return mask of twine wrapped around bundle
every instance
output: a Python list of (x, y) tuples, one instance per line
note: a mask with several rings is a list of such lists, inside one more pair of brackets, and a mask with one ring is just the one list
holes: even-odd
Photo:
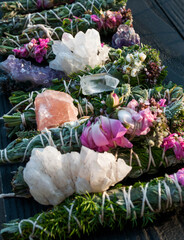
[(47, 212), (39, 214), (33, 217), (19, 221), (13, 221), (4, 225), (4, 228), (1, 232), (4, 239), (12, 240), (20, 238), (23, 239), (33, 239), (32, 237), (40, 238), (44, 236), (44, 239), (66, 239), (69, 237), (78, 235), (79, 236), (86, 233), (89, 234), (101, 227), (111, 227), (111, 229), (119, 227), (121, 230), (129, 219), (135, 223), (138, 219), (142, 219), (144, 224), (148, 223), (151, 220), (159, 213), (165, 212), (182, 206), (184, 197), (184, 188), (178, 182), (176, 175), (174, 175), (174, 179), (167, 177), (158, 179), (154, 179), (146, 183), (137, 183), (133, 186), (123, 187), (106, 192), (82, 196), (77, 195), (68, 199), (58, 206)]
[(12, 34), (16, 33), (21, 34), (23, 30), (25, 30), (29, 25), (42, 24), (53, 27), (56, 27), (61, 25), (64, 18), (69, 18), (74, 16), (76, 17), (80, 17), (89, 11), (89, 12), (94, 14), (100, 11), (98, 9), (106, 10), (109, 9), (113, 10), (117, 10), (121, 7), (122, 7), (126, 4), (126, 0), (122, 0), (116, 1), (115, 0), (107, 1), (110, 3), (106, 3), (106, 1), (99, 0), (95, 0), (91, 1), (92, 0), (83, 1), (85, 0), (81, 0), (79, 1), (72, 3), (74, 4), (69, 4), (52, 9), (43, 11), (42, 12), (30, 13), (26, 15), (17, 15), (16, 17), (10, 18), (7, 20), (1, 20), (0, 23), (0, 32), (3, 36), (5, 32), (12, 33)]
[(66, 3), (70, 4), (75, 1), (73, 0), (19, 0), (17, 1), (2, 2), (1, 5), (1, 9), (5, 18), (8, 17), (8, 14), (12, 14), (10, 15), (13, 16), (17, 14), (25, 14), (31, 12), (35, 12), (41, 9), (49, 9), (54, 7), (55, 6), (66, 4)]

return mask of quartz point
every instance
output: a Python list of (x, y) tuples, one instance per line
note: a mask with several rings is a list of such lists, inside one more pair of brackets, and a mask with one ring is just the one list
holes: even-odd
[(37, 127), (38, 130), (41, 131), (45, 128), (50, 128), (59, 126), (67, 122), (76, 121), (77, 119), (78, 111), (76, 107), (75, 107), (73, 103), (73, 99), (69, 94), (62, 92), (51, 90), (46, 90), (46, 91), (38, 95), (35, 99), (35, 108)]
[(116, 88), (119, 83), (119, 81), (118, 79), (113, 77), (109, 74), (105, 73), (103, 73), (99, 74), (89, 75), (81, 77), (80, 84), (81, 84), (82, 92), (84, 95), (88, 95), (105, 92), (108, 91), (112, 91)]

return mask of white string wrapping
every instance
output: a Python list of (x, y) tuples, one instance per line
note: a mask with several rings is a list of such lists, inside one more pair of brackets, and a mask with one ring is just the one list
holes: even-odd
[(20, 116), (21, 116), (21, 119), (23, 126), (26, 126), (26, 122), (25, 115), (23, 112)]
[[(51, 9), (52, 10), (46, 11), (43, 13), (36, 12), (36, 13), (31, 14), (27, 14), (27, 17), (25, 22), (24, 29), (29, 25), (29, 26), (33, 25), (32, 19), (33, 19), (38, 16), (44, 20), (46, 25), (51, 25), (48, 22), (48, 18), (47, 13), (49, 13), (53, 15), (56, 19), (62, 23), (62, 19), (57, 15), (56, 11)], [(74, 8), (78, 5), (83, 9), (84, 9), (85, 12), (87, 12), (87, 10), (83, 4), (79, 2), (76, 2), (71, 5), (71, 9), (70, 7), (69, 9), (67, 5), (63, 6), (63, 9), (67, 9), (68, 11), (68, 17), (72, 16), (74, 15), (72, 11), (73, 11)], [(93, 11), (94, 5), (94, 1), (92, 2), (88, 0), (88, 1), (91, 5), (91, 11)]]
[[(29, 102), (29, 105), (24, 109), (26, 110), (30, 109), (29, 108), (33, 103), (33, 94), (35, 93), (39, 94), (39, 92), (35, 91), (31, 91), (33, 92), (29, 93), (29, 97), (26, 99), (22, 101), (13, 107), (8, 113), (4, 114), (5, 115), (9, 115), (11, 113), (20, 106), (24, 103), (27, 102)], [(3, 115), (1, 118), (0, 116), (0, 119), (3, 119)]]
[[(50, 28), (45, 26), (42, 24), (39, 24), (35, 25), (28, 25), (27, 29), (26, 28), (26, 32), (28, 30), (31, 30), (39, 28), (44, 32), (47, 38), (49, 38), (50, 41), (53, 40), (51, 34), (51, 29)], [(23, 34), (24, 33), (25, 36), (27, 33), (26, 34), (24, 30)], [(29, 37), (27, 34), (27, 39)], [(30, 51), (29, 48), (28, 51)]]
[(5, 194), (0, 194), (0, 199), (5, 198), (11, 197), (15, 197), (15, 193), (7, 193)]
[[(46, 129), (42, 131), (41, 134), (37, 135), (31, 139), (31, 140), (26, 147), (22, 161), (24, 161), (26, 157), (27, 152), (29, 148), (29, 147), (33, 141), (37, 138), (40, 138), (40, 141), (44, 147), (44, 145), (42, 137), (43, 136), (45, 137), (47, 141), (50, 146), (56, 147), (52, 138), (52, 134), (51, 133), (48, 129)], [(47, 137), (45, 133), (47, 133), (48, 137)]]
[(168, 88), (166, 91), (165, 89), (164, 96), (164, 100), (166, 97), (167, 94), (168, 96), (168, 101), (170, 104), (170, 90)]
[(175, 172), (174, 177), (174, 179), (172, 179), (174, 182), (178, 190), (179, 195), (180, 199), (180, 206), (184, 205), (183, 204), (182, 194), (182, 190), (178, 182), (177, 176)]
[(162, 210), (161, 209), (161, 183), (159, 180), (158, 185), (158, 211)]
[(4, 149), (4, 154), (6, 162), (10, 163), (12, 162), (8, 159), (7, 152), (7, 148)]
[[(0, 154), (1, 158), (0, 160), (4, 163), (7, 163), (5, 162), (11, 163), (11, 162), (8, 157), (7, 154), (7, 148), (6, 148), (2, 150), (0, 150)], [(4, 156), (3, 157), (3, 155), (4, 155)]]
[(167, 197), (166, 209), (170, 206), (171, 208), (172, 204), (172, 198), (171, 194), (170, 189), (165, 180), (163, 180), (164, 185)]
[(74, 200), (73, 204), (72, 204), (70, 209), (68, 209), (65, 205), (64, 207), (67, 211), (69, 213), (68, 222), (68, 230), (70, 233), (70, 223), (71, 217), (73, 217), (76, 222), (78, 225), (80, 229), (82, 229), (81, 225), (77, 217), (73, 215), (72, 215), (72, 211), (74, 206), (75, 201)]
[[(128, 189), (128, 193), (127, 194), (125, 186), (123, 189), (123, 193), (126, 207), (126, 216), (127, 218), (131, 217), (131, 209), (134, 209), (135, 208), (133, 202), (131, 200), (131, 193), (132, 187), (131, 185)], [(134, 211), (133, 210), (134, 217), (137, 218), (136, 212)]]
[[(46, 128), (42, 131), (42, 135), (47, 139), (50, 146), (52, 146), (56, 148), (56, 146), (52, 137), (52, 135), (51, 131), (50, 131)], [(45, 134), (46, 132), (47, 136)], [(48, 135), (48, 139), (47, 137)]]
[(23, 237), (22, 228), (22, 224), (25, 223), (31, 223), (33, 226), (31, 234), (29, 236), (29, 240), (33, 240), (33, 238), (36, 228), (40, 229), (41, 230), (47, 234), (50, 235), (50, 233), (48, 231), (44, 230), (45, 229), (41, 226), (37, 224), (38, 220), (39, 220), (43, 213), (39, 215), (35, 221), (33, 221), (29, 219), (24, 219), (19, 222), (18, 227), (19, 232), (21, 236), (22, 237)]
[(114, 220), (116, 220), (116, 217), (115, 212), (113, 206), (110, 202), (110, 200), (109, 196), (105, 190), (102, 195), (102, 202), (101, 211), (101, 215), (99, 216), (101, 220), (102, 225), (104, 221), (104, 212), (105, 198), (107, 198), (110, 204), (111, 210), (112, 211)]
[[(141, 162), (138, 155), (132, 150), (134, 149), (131, 149), (130, 152), (130, 160), (132, 165), (132, 155), (134, 155), (138, 164), (139, 167), (141, 168), (140, 171), (143, 172)], [(131, 166), (131, 165), (130, 164), (130, 166)]]
[(62, 133), (62, 129), (59, 134), (60, 134), (61, 147), (62, 146), (64, 146), (64, 143)]
[[(16, 3), (19, 9), (21, 9), (22, 8), (25, 12), (26, 10), (20, 1), (18, 0)], [(30, 0), (26, 0), (28, 1)]]
[(69, 94), (71, 94), (69, 90), (69, 87), (71, 83), (71, 78), (69, 82), (68, 84), (69, 85), (67, 85), (65, 80), (63, 80), (64, 85), (65, 89), (65, 92)]
[(152, 153), (151, 147), (149, 144), (149, 160), (148, 164), (147, 171), (149, 171), (151, 164), (152, 163), (155, 168), (156, 166)]
[(151, 211), (154, 212), (154, 210), (150, 204), (148, 199), (147, 196), (147, 191), (149, 184), (150, 183), (146, 183), (145, 187), (143, 189), (143, 186), (140, 186), (141, 190), (143, 194), (142, 204), (141, 213), (141, 217), (145, 216), (144, 215), (145, 205), (147, 203), (148, 206)]

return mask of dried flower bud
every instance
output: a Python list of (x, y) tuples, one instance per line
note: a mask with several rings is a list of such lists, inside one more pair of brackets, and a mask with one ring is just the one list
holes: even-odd
[(107, 98), (106, 103), (107, 107), (111, 108), (116, 107), (119, 103), (119, 98), (116, 93), (112, 92)]

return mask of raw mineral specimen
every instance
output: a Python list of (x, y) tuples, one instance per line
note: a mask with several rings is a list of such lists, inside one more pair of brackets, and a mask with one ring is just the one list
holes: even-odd
[(61, 79), (64, 75), (64, 73), (63, 72), (54, 70), (48, 67), (39, 67), (31, 64), (31, 62), (23, 59), (19, 59), (14, 56), (15, 55), (10, 55), (4, 62), (0, 63), (0, 69), (4, 71), (12, 77), (15, 81), (19, 82), (23, 82), (30, 81), (32, 84), (37, 86), (40, 85), (47, 87), (51, 85), (53, 79), (57, 78)]
[(77, 119), (78, 111), (76, 107), (75, 107), (73, 103), (73, 99), (69, 94), (62, 92), (51, 90), (46, 90), (46, 91), (38, 95), (37, 96), (34, 103), (35, 105), (36, 118), (37, 128), (40, 131), (44, 129), (45, 128), (50, 128), (59, 126), (66, 122), (76, 121)]
[(80, 153), (76, 152), (73, 152), (65, 154), (61, 154), (55, 147), (48, 146), (43, 149), (33, 149), (31, 157), (25, 168), (23, 174), (25, 182), (29, 185), (31, 195), (40, 203), (46, 205), (56, 205), (63, 201), (67, 197), (75, 193), (84, 194), (87, 192), (101, 192), (106, 191), (109, 187), (114, 185), (125, 178), (132, 168), (125, 163), (123, 159), (116, 160), (115, 156), (112, 154), (107, 152), (103, 153), (99, 153), (82, 146)]
[(81, 84), (82, 92), (85, 95), (89, 95), (103, 92), (110, 91), (114, 90), (117, 86), (119, 82), (119, 80), (106, 73), (100, 73), (102, 74), (97, 74), (89, 75), (81, 77), (80, 84)]
[(98, 65), (103, 65), (108, 59), (109, 48), (105, 44), (102, 48), (101, 44), (99, 32), (94, 29), (88, 29), (86, 33), (81, 32), (81, 31), (77, 33), (75, 37), (68, 33), (64, 33), (62, 36), (62, 41), (54, 41), (54, 44), (52, 46), (53, 51), (56, 56), (54, 60), (50, 62), (50, 67), (56, 70), (60, 70), (68, 74), (82, 70), (84, 70), (87, 65), (91, 66), (93, 68)]
[(119, 26), (117, 32), (113, 35), (112, 40), (112, 47), (115, 48), (122, 48), (124, 46), (131, 46), (136, 44), (140, 45), (140, 38), (138, 34), (136, 34), (134, 28), (124, 24), (123, 24)]

